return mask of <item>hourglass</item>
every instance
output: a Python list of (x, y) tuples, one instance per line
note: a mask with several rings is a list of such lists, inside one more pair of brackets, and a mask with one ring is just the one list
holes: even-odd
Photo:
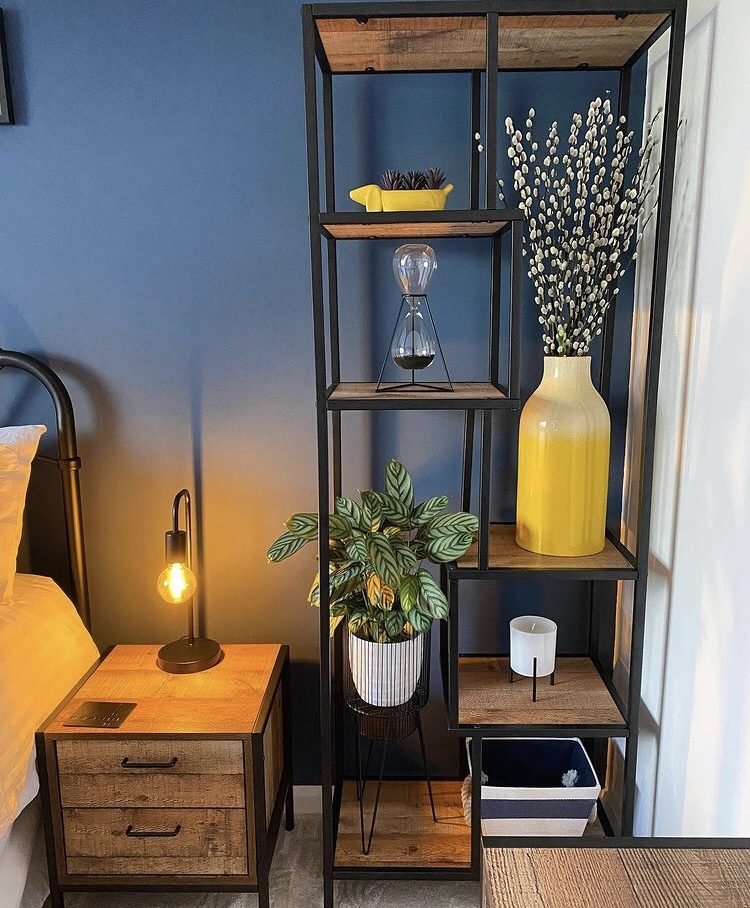
[[(401, 391), (416, 390), (437, 391), (454, 390), (452, 385), (432, 316), (426, 292), (431, 276), (437, 265), (435, 251), (427, 244), (406, 244), (399, 247), (394, 254), (393, 261), (394, 276), (402, 292), (402, 299), (388, 351), (383, 362), (377, 384), (376, 391)], [(438, 355), (441, 359), (449, 387), (427, 384), (417, 380), (417, 373), (429, 367)], [(383, 377), (389, 356), (398, 368), (411, 374), (411, 380), (406, 382), (383, 384)]]

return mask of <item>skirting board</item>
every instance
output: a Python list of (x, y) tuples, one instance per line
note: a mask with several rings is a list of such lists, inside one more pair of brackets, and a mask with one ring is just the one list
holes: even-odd
[(295, 813), (302, 815), (320, 815), (322, 811), (321, 787), (314, 785), (294, 785), (294, 807)]

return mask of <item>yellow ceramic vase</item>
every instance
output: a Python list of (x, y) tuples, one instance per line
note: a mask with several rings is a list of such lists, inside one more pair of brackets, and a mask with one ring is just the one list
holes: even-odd
[(610, 420), (606, 405), (591, 382), (591, 357), (545, 357), (542, 382), (527, 401), (520, 418), (516, 542), (526, 550), (546, 555), (579, 556), (600, 552), (604, 546), (609, 462)]

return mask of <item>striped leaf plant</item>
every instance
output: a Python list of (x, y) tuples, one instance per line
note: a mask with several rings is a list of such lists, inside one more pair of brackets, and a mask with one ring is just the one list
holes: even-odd
[[(381, 643), (400, 642), (427, 631), (434, 619), (446, 620), (449, 608), (446, 596), (423, 563), (443, 564), (456, 560), (467, 551), (475, 539), (478, 529), (478, 517), (466, 512), (449, 512), (447, 496), (436, 496), (416, 505), (411, 477), (402, 463), (392, 459), (385, 468), (385, 490), (360, 492), (360, 502), (347, 498), (337, 497), (334, 513), (329, 515), (329, 548), (330, 634), (343, 622), (357, 637)], [(285, 522), (286, 531), (268, 548), (268, 561), (281, 562), (318, 538), (318, 515), (314, 513), (296, 513)], [(319, 575), (315, 576), (308, 598), (311, 605), (319, 607), (320, 595)]]

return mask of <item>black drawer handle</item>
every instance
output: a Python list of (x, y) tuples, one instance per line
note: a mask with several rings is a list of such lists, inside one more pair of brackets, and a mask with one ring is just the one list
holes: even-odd
[(122, 760), (121, 765), (123, 768), (142, 769), (169, 769), (175, 767), (178, 761), (178, 757), (173, 757), (169, 762), (131, 762), (127, 756)]
[(177, 836), (181, 830), (181, 825), (177, 824), (174, 830), (159, 831), (149, 830), (137, 830), (131, 825), (128, 826), (125, 833), (127, 837), (146, 838), (164, 838)]

